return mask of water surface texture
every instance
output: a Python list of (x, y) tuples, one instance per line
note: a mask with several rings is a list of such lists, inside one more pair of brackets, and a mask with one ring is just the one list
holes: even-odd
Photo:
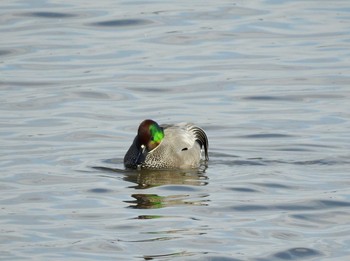
[[(6, 0), (0, 2), (0, 167), (0, 257), (5, 260), (329, 260), (350, 260), (350, 226), (350, 1), (223, 1), (107, 1), (32, 1)], [(191, 121), (205, 129), (209, 138), (210, 161), (207, 169), (196, 171), (155, 171), (141, 172), (124, 170), (122, 160), (135, 135), (139, 123), (147, 117), (162, 123)]]

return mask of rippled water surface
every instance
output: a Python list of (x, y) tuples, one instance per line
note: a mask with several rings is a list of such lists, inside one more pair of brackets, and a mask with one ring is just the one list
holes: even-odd
[[(4, 0), (0, 4), (0, 91), (1, 180), (0, 185), (0, 257), (5, 260), (310, 260), (349, 260), (350, 239), (350, 1), (214, 1), (206, 3), (195, 1), (35, 1)], [(159, 171), (138, 172), (124, 170), (122, 160), (135, 135), (139, 122), (150, 117), (160, 123), (193, 122), (205, 129), (209, 137), (210, 161), (206, 170), (177, 172)]]

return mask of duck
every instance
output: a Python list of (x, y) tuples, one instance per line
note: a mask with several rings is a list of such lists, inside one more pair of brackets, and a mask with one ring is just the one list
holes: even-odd
[(159, 125), (155, 120), (147, 119), (140, 123), (136, 136), (124, 157), (124, 166), (128, 169), (149, 169), (153, 170), (180, 169), (191, 169), (198, 168), (209, 160), (208, 151), (208, 139), (206, 134), (203, 129), (191, 123), (165, 124)]

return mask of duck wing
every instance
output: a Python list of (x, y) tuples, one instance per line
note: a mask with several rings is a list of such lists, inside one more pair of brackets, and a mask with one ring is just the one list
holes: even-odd
[(191, 123), (181, 123), (177, 124), (164, 124), (160, 126), (164, 128), (165, 131), (166, 129), (171, 132), (171, 134), (174, 132), (180, 136), (177, 140), (178, 145), (183, 145), (183, 150), (188, 150), (187, 146), (191, 147), (194, 145), (194, 141), (198, 143), (200, 147), (204, 149), (205, 159), (209, 161), (208, 152), (208, 139), (206, 134), (203, 129)]

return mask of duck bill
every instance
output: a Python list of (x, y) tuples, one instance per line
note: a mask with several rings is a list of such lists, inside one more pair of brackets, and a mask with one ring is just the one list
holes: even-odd
[(145, 145), (141, 145), (141, 147), (139, 151), (135, 161), (135, 165), (140, 166), (145, 160), (147, 154), (147, 150)]

